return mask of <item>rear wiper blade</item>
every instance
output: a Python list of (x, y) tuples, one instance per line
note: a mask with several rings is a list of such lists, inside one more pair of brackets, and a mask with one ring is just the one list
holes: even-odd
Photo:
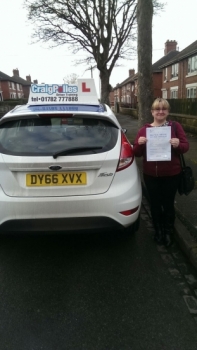
[(93, 152), (96, 150), (100, 150), (104, 148), (100, 146), (94, 147), (90, 146), (88, 147), (78, 147), (67, 149), (60, 151), (57, 152), (53, 154), (53, 158), (56, 159), (58, 156), (71, 154), (79, 151), (86, 151), (91, 150)]

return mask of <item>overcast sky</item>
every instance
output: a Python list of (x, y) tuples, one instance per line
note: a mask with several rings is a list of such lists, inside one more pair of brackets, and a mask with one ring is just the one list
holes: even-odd
[[(73, 62), (74, 58), (66, 46), (60, 48), (48, 49), (47, 46), (41, 43), (37, 44), (32, 44), (31, 34), (33, 33), (33, 26), (27, 20), (27, 15), (26, 11), (23, 7), (24, 0), (0, 0), (1, 7), (0, 12), (1, 16), (0, 23), (0, 70), (9, 76), (13, 76), (13, 69), (18, 68), (21, 77), (25, 79), (28, 74), (33, 80), (37, 79), (39, 83), (57, 83), (62, 84), (65, 76), (71, 73), (75, 73), (82, 77), (87, 78), (91, 77), (90, 70), (85, 70), (89, 67), (82, 65), (76, 67)], [(164, 55), (164, 45), (167, 40), (176, 40), (180, 51), (189, 45), (197, 39), (197, 22), (196, 18), (197, 10), (197, 0), (189, 0), (185, 1), (177, 0), (163, 0), (166, 4), (165, 11), (154, 17), (153, 24), (153, 64)], [(110, 81), (111, 85), (114, 86), (127, 78), (129, 69), (134, 69), (137, 73), (137, 57), (136, 59), (124, 61), (121, 67), (114, 68)], [(94, 69), (93, 74), (98, 89), (98, 72)]]

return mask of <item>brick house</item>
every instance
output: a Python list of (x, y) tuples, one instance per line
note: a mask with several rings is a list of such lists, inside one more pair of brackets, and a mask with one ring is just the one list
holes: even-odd
[(177, 49), (177, 42), (174, 40), (170, 40), (172, 41), (167, 40), (165, 44), (164, 55), (164, 56), (157, 61), (152, 65), (152, 70), (153, 74), (152, 79), (153, 77), (153, 95), (154, 99), (159, 97), (163, 97), (160, 95), (162, 95), (161, 90), (162, 92), (163, 73), (162, 69), (159, 67), (162, 65), (166, 62), (173, 59), (175, 57), (176, 57), (179, 52)]
[[(162, 97), (163, 69), (162, 71), (161, 65), (165, 64), (166, 62), (170, 61), (180, 53), (177, 49), (177, 42), (174, 40), (167, 40), (165, 44), (164, 52), (164, 56), (157, 61), (152, 65), (152, 70), (153, 94), (153, 98), (155, 98)], [(138, 73), (134, 76), (135, 88), (135, 93), (137, 99), (138, 87)]]
[(121, 92), (121, 102), (124, 104), (126, 104), (131, 107), (135, 107), (134, 106), (136, 102), (135, 100), (134, 89), (134, 79), (133, 79), (135, 75), (135, 71), (134, 69), (130, 69), (129, 72), (129, 78), (128, 78), (121, 83), (122, 88)]
[[(121, 83), (116, 85), (116, 86), (112, 91), (110, 97), (110, 102), (115, 101), (119, 102), (126, 103), (131, 107), (135, 108), (137, 103), (138, 83), (138, 73), (135, 74), (135, 69), (129, 71), (129, 77)], [(174, 40), (167, 40), (165, 44), (164, 52), (164, 56), (152, 65), (153, 93), (154, 98), (161, 97), (162, 93), (162, 87), (163, 71), (160, 66), (171, 60), (176, 57), (179, 52), (176, 48), (178, 43)]]
[(116, 86), (112, 91), (110, 94), (110, 102), (112, 106), (114, 103), (115, 102), (121, 102), (121, 103), (133, 108), (135, 107), (136, 102), (136, 98), (134, 94), (134, 85), (135, 85), (134, 81), (135, 71), (134, 69), (130, 69), (129, 72), (129, 77), (126, 79), (121, 83), (116, 85)]
[[(30, 75), (26, 76), (26, 80), (20, 77), (19, 74), (19, 70), (14, 68), (13, 72), (13, 76), (11, 77), (4, 73), (0, 71), (0, 101), (12, 99), (28, 98), (29, 96), (29, 92), (31, 84), (31, 79)], [(37, 83), (37, 79), (33, 82)]]
[(168, 99), (179, 98), (177, 99), (192, 98), (197, 98), (197, 40), (191, 44), (181, 51), (174, 57), (166, 62), (160, 65), (160, 70), (161, 68), (163, 72), (162, 77), (162, 97)]
[(121, 85), (119, 84), (117, 84), (115, 88), (111, 89), (113, 90), (111, 91), (109, 96), (110, 104), (112, 107), (116, 102), (120, 102), (121, 98)]
[(18, 94), (22, 94), (22, 87), (17, 85), (13, 78), (4, 73), (0, 71), (0, 75), (1, 91), (1, 100), (12, 99), (14, 99), (18, 98)]
[(20, 85), (22, 87), (23, 95), (24, 98), (28, 98), (29, 97), (29, 93), (31, 84), (31, 77), (30, 75), (26, 76), (26, 80), (20, 77), (19, 72), (19, 70), (17, 69), (13, 69), (13, 74), (12, 78), (14, 79), (16, 83)]

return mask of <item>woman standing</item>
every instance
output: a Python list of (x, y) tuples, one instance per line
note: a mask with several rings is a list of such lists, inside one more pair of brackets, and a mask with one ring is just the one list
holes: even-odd
[[(151, 214), (155, 231), (154, 240), (159, 244), (163, 244), (166, 246), (170, 246), (172, 242), (172, 236), (175, 218), (174, 200), (178, 187), (180, 176), (181, 168), (179, 155), (188, 151), (189, 145), (184, 131), (181, 125), (177, 122), (167, 121), (170, 107), (168, 101), (158, 97), (154, 102), (151, 110), (153, 118), (153, 122), (150, 124), (145, 124), (139, 131), (134, 143), (134, 153), (136, 157), (143, 157), (143, 176), (150, 200)], [(147, 149), (146, 145), (147, 141), (146, 128), (162, 127), (165, 126), (171, 126), (171, 137), (170, 141), (171, 147), (171, 160), (167, 161), (147, 161)]]

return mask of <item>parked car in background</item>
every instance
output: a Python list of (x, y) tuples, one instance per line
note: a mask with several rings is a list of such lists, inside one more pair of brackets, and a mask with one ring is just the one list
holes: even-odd
[(93, 79), (79, 79), (77, 84), (72, 85), (66, 84), (60, 85), (56, 84), (46, 85), (32, 84), (28, 104), (16, 107), (1, 118), (0, 123), (0, 232), (67, 231), (108, 228), (125, 230), (127, 232), (133, 232), (138, 228), (142, 194), (140, 177), (133, 153), (133, 149), (115, 116), (108, 106), (99, 104)]

